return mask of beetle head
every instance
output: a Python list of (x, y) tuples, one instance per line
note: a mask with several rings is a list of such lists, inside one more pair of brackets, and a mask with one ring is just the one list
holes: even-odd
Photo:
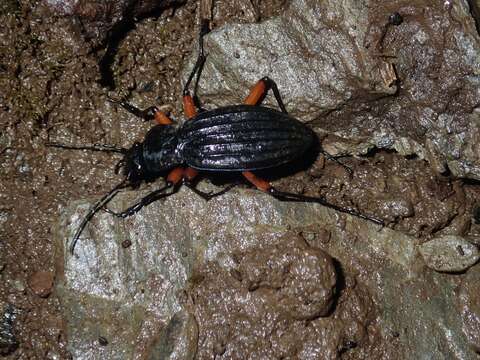
[(129, 182), (132, 184), (137, 184), (145, 178), (145, 168), (143, 158), (143, 148), (142, 144), (138, 143), (134, 143), (134, 145), (126, 152), (125, 157), (122, 161), (124, 164), (124, 174)]
[(138, 184), (143, 180), (152, 180), (159, 176), (163, 175), (167, 171), (181, 164), (181, 157), (177, 148), (178, 140), (176, 127), (168, 125), (159, 125), (152, 128), (147, 134), (143, 143), (135, 143), (126, 153), (124, 160), (125, 167), (124, 173), (128, 181), (134, 185)]

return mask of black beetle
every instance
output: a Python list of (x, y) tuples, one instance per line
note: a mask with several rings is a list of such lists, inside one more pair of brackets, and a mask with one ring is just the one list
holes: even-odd
[[(125, 157), (118, 163), (124, 167), (125, 179), (104, 196), (92, 207), (79, 226), (70, 245), (70, 252), (73, 253), (75, 245), (85, 227), (97, 211), (103, 208), (108, 212), (122, 218), (132, 215), (145, 206), (157, 200), (174, 194), (183, 183), (197, 194), (208, 200), (229, 190), (231, 186), (213, 194), (200, 191), (193, 186), (191, 181), (201, 172), (238, 172), (259, 189), (283, 201), (313, 202), (383, 225), (383, 221), (374, 217), (362, 214), (354, 209), (329, 204), (323, 197), (313, 197), (278, 191), (268, 182), (254, 175), (251, 171), (274, 168), (297, 159), (303, 155), (315, 144), (317, 139), (313, 131), (294, 118), (288, 115), (275, 82), (267, 77), (260, 80), (252, 89), (244, 104), (224, 107), (209, 111), (197, 112), (193, 97), (189, 93), (189, 86), (195, 75), (199, 76), (205, 60), (203, 48), (203, 37), (208, 30), (205, 23), (200, 34), (199, 56), (183, 90), (184, 111), (188, 120), (180, 127), (174, 126), (172, 121), (156, 107), (141, 110), (124, 101), (109, 100), (118, 104), (131, 113), (145, 120), (155, 120), (160, 124), (150, 129), (142, 143), (135, 143), (130, 149), (120, 148), (108, 145), (74, 146), (52, 143), (47, 145), (62, 148), (114, 152), (121, 153)], [(142, 181), (148, 181), (166, 175), (166, 185), (152, 192), (124, 211), (117, 214), (104, 206), (122, 189), (128, 187), (138, 187)], [(271, 88), (281, 111), (258, 105)]]

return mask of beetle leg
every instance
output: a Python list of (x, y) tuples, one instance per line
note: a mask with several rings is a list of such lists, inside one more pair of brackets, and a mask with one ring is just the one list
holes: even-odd
[[(206, 56), (204, 52), (204, 44), (203, 39), (206, 34), (210, 31), (209, 21), (205, 19), (201, 25), (199, 37), (199, 53), (197, 59), (193, 68), (187, 80), (183, 89), (183, 102), (184, 106), (185, 116), (189, 119), (193, 117), (197, 114), (196, 106), (198, 103), (198, 99), (196, 94), (198, 86), (199, 78), (206, 60)], [(191, 83), (195, 76), (196, 76), (193, 92), (193, 98), (190, 94), (189, 88)]]
[(118, 104), (126, 110), (132, 114), (146, 121), (154, 120), (161, 125), (169, 125), (174, 123), (165, 113), (160, 110), (156, 106), (152, 106), (146, 109), (142, 110), (130, 104), (123, 100), (116, 100), (109, 97), (108, 96), (108, 100), (113, 103)]
[(193, 118), (197, 115), (197, 111), (192, 96), (191, 96), (188, 91), (187, 94), (183, 96), (183, 100), (184, 112), (186, 118), (189, 119)]
[[(104, 211), (110, 214), (120, 218), (125, 218), (133, 215), (139, 211), (142, 208), (162, 198), (165, 198), (176, 193), (178, 191), (178, 187), (173, 185), (172, 183), (167, 183), (165, 186), (152, 192), (148, 194), (136, 203), (128, 208), (121, 212), (114, 212), (113, 210), (103, 207)], [(172, 188), (172, 191), (167, 193), (164, 191), (169, 190), (167, 189)]]
[(235, 184), (231, 184), (227, 186), (223, 189), (219, 191), (214, 193), (212, 192), (204, 192), (196, 188), (195, 186), (188, 182), (186, 182), (185, 185), (186, 186), (190, 189), (196, 194), (201, 197), (206, 201), (208, 201), (215, 197), (221, 196), (237, 185)]
[(272, 90), (275, 98), (282, 112), (287, 113), (287, 111), (281, 98), (280, 93), (276, 84), (273, 80), (268, 77), (264, 77), (255, 84), (252, 88), (249, 94), (245, 100), (243, 104), (252, 105), (258, 105), (265, 97), (267, 93), (270, 88)]
[(192, 181), (196, 178), (198, 174), (198, 170), (194, 169), (190, 167), (186, 167), (183, 172), (183, 184), (205, 200), (208, 201), (215, 197), (225, 194), (227, 192), (237, 184), (232, 184), (219, 191), (215, 193), (211, 192), (204, 192), (196, 188)]
[(305, 202), (318, 203), (326, 207), (364, 219), (383, 226), (385, 225), (384, 221), (378, 218), (369, 215), (363, 214), (352, 208), (335, 205), (330, 203), (323, 197), (313, 197), (297, 194), (279, 191), (272, 187), (271, 187), (268, 192), (272, 196), (282, 201), (301, 202)]
[(305, 202), (318, 203), (326, 207), (370, 221), (383, 226), (385, 225), (384, 221), (373, 216), (363, 214), (352, 208), (338, 206), (330, 203), (323, 197), (313, 197), (292, 193), (278, 191), (268, 182), (258, 177), (251, 172), (242, 172), (242, 174), (245, 178), (259, 189), (282, 201), (299, 202)]
[(182, 179), (183, 179), (184, 175), (185, 168), (181, 167), (177, 167), (172, 170), (169, 173), (166, 179), (168, 184), (169, 183), (175, 185), (179, 184)]
[(69, 249), (70, 252), (73, 256), (75, 246), (80, 237), (81, 234), (88, 223), (100, 209), (104, 207), (108, 202), (112, 200), (119, 191), (127, 186), (125, 180), (116, 186), (105, 195), (92, 206), (87, 214), (83, 219), (81, 223), (77, 229), (70, 244)]
[(242, 172), (242, 175), (251, 183), (258, 189), (262, 191), (267, 192), (272, 188), (272, 185), (267, 181), (258, 177), (251, 172), (249, 171), (244, 171), (246, 172)]

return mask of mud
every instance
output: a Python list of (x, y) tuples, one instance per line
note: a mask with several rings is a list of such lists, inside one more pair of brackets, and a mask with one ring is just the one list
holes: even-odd
[(229, 272), (215, 263), (208, 263), (198, 271), (198, 276), (192, 280), (190, 292), (192, 309), (199, 324), (199, 359), (211, 358), (212, 354), (231, 359), (243, 358), (246, 353), (251, 358), (371, 358), (380, 355), (385, 358), (395, 354), (393, 347), (380, 341), (376, 313), (377, 309), (367, 289), (345, 274), (337, 262), (321, 250), (310, 247), (298, 236), (291, 234), (280, 240), (277, 245), (244, 253), (233, 254), (235, 265)]
[[(151, 125), (139, 122), (107, 101), (107, 96), (126, 96), (138, 106), (170, 105), (174, 118), (181, 118), (180, 70), (190, 54), (195, 38), (195, 1), (175, 9), (167, 9), (156, 18), (148, 18), (137, 24), (118, 45), (111, 66), (115, 88), (112, 92), (101, 85), (102, 75), (100, 63), (105, 51), (73, 31), (69, 17), (52, 15), (44, 4), (26, 0), (6, 0), (0, 6), (0, 247), (0, 304), (6, 303), (13, 323), (8, 351), (11, 358), (48, 359), (68, 359), (64, 319), (55, 293), (49, 294), (49, 284), (38, 288), (30, 283), (35, 274), (54, 272), (52, 229), (58, 220), (61, 209), (73, 200), (103, 194), (121, 180), (113, 171), (118, 158), (99, 153), (61, 151), (44, 146), (49, 141), (75, 144), (108, 143), (127, 147), (142, 136)], [(380, 335), (377, 313), (382, 311), (381, 302), (370, 295), (365, 281), (356, 281), (369, 275), (339, 270), (338, 263), (316, 247), (308, 247), (293, 235), (263, 253), (247, 252), (238, 254), (237, 268), (229, 273), (213, 262), (206, 263), (188, 289), (199, 330), (198, 358), (211, 358), (216, 354), (228, 358), (240, 358), (239, 354), (266, 358), (297, 356), (316, 358), (319, 348), (325, 358), (400, 358), (395, 345), (399, 334), (392, 333), (390, 344)], [(478, 243), (480, 223), (473, 220), (474, 211), (480, 203), (479, 182), (452, 178), (446, 168), (442, 175), (425, 161), (380, 151), (365, 157), (340, 159), (353, 170), (353, 177), (343, 167), (320, 157), (309, 169), (274, 182), (279, 189), (326, 196), (332, 203), (352, 206), (387, 220), (390, 227), (417, 237), (419, 243), (436, 234), (467, 236)], [(400, 91), (400, 97), (381, 100), (368, 108), (346, 109), (329, 114), (323, 121), (332, 130), (348, 127), (345, 121), (353, 117), (362, 122), (372, 110), (394, 124), (388, 115), (388, 110), (398, 105), (406, 123), (418, 115), (408, 111), (411, 93), (423, 95), (419, 101), (430, 104), (432, 109), (450, 109), (462, 127), (467, 120), (466, 113), (476, 105), (475, 92), (462, 79), (466, 74), (453, 66), (442, 68), (440, 63), (422, 60), (418, 65), (399, 70), (415, 82)], [(213, 17), (218, 26), (229, 21), (251, 22), (279, 14), (289, 1), (219, 1)], [(473, 284), (478, 282), (477, 272), (458, 276), (462, 281), (459, 304), (465, 324), (464, 332), (478, 352), (478, 292)], [(421, 47), (407, 47), (413, 31), (393, 27), (382, 39), (381, 52), (407, 52), (410, 59), (427, 59)], [(387, 6), (378, 6), (376, 17), (371, 19), (373, 37), (379, 36), (385, 17), (399, 7), (393, 2)], [(439, 70), (459, 85), (456, 93), (443, 93), (435, 75)], [(426, 14), (420, 21), (435, 22), (435, 14)], [(306, 276), (289, 286), (289, 276)], [(328, 243), (328, 233), (314, 241)]]

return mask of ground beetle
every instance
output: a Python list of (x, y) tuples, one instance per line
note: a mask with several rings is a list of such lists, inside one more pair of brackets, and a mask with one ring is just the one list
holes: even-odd
[[(306, 153), (316, 141), (315, 133), (299, 121), (288, 115), (275, 82), (267, 77), (262, 78), (251, 90), (243, 105), (228, 106), (209, 111), (198, 112), (194, 100), (189, 91), (189, 87), (194, 77), (198, 84), (198, 78), (206, 58), (203, 47), (203, 37), (208, 31), (208, 23), (204, 23), (200, 31), (199, 54), (194, 67), (184, 87), (183, 94), (184, 113), (188, 121), (179, 127), (174, 126), (168, 116), (156, 107), (141, 110), (126, 102), (110, 99), (134, 115), (147, 121), (156, 120), (158, 124), (149, 131), (142, 143), (136, 143), (129, 149), (107, 145), (75, 146), (52, 143), (47, 145), (67, 149), (82, 149), (121, 153), (124, 157), (117, 166), (123, 166), (125, 179), (99, 200), (89, 211), (77, 229), (69, 248), (71, 254), (83, 230), (92, 217), (102, 208), (113, 215), (123, 218), (133, 215), (143, 207), (159, 199), (175, 194), (183, 183), (206, 200), (225, 193), (232, 185), (215, 194), (199, 191), (192, 183), (199, 173), (218, 172), (239, 172), (257, 188), (283, 201), (313, 202), (383, 225), (383, 221), (372, 216), (362, 214), (351, 208), (337, 206), (329, 203), (322, 197), (313, 197), (278, 191), (268, 182), (255, 175), (252, 171), (273, 168), (294, 161)], [(166, 184), (159, 189), (152, 192), (130, 207), (118, 214), (106, 208), (107, 203), (122, 189), (128, 187), (137, 188), (142, 181), (152, 180), (166, 175)], [(281, 111), (265, 107), (258, 106), (268, 91), (272, 90)]]

